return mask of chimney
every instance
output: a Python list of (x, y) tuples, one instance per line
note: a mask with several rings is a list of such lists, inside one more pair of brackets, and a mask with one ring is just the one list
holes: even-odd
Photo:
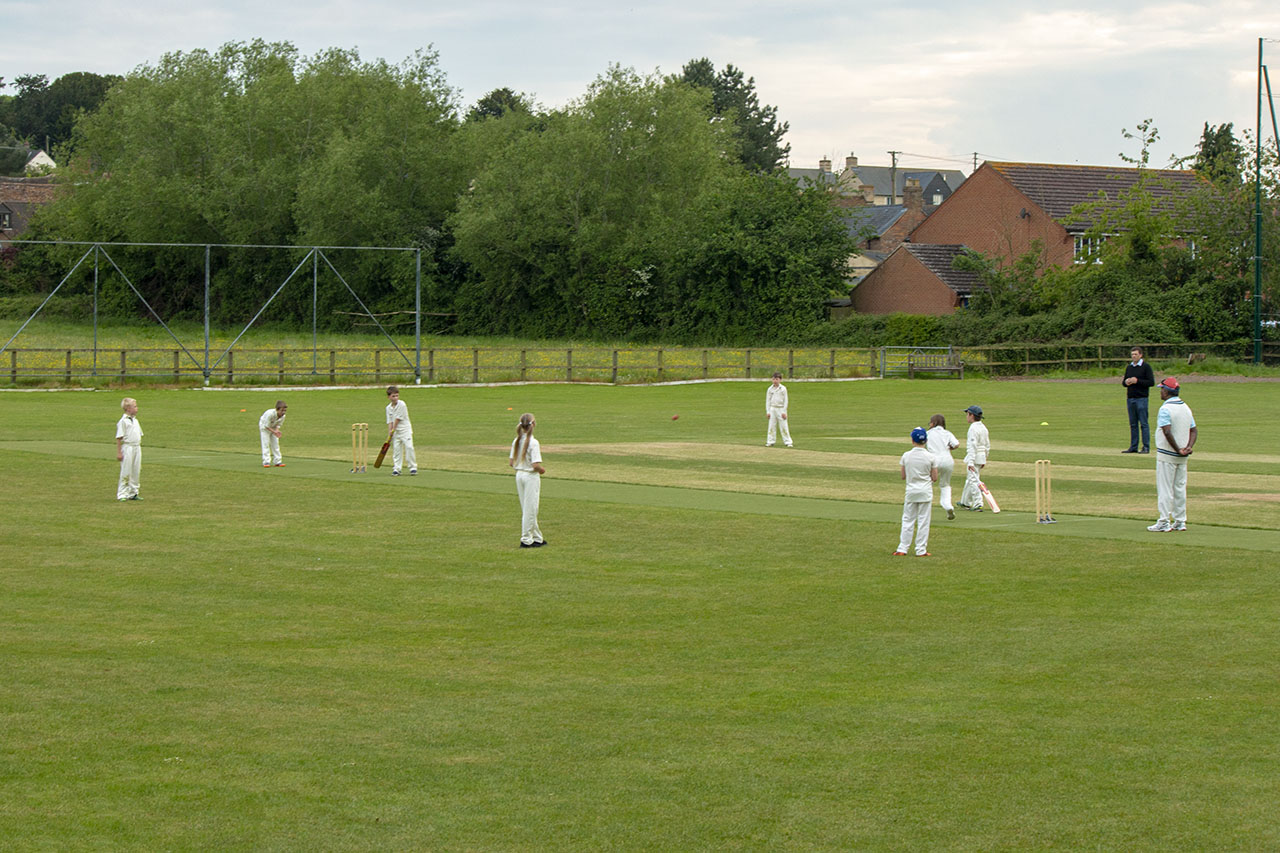
[(903, 204), (908, 210), (921, 211), (923, 207), (923, 189), (918, 179), (910, 178), (906, 180), (903, 192)]
[(828, 158), (825, 157), (819, 161), (819, 171), (825, 173), (830, 173), (832, 170), (832, 161)]
[(858, 158), (851, 152), (846, 158), (846, 169), (852, 169), (858, 167)]

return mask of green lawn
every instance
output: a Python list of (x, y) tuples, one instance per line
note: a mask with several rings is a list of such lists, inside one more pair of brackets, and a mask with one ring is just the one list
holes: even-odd
[[(277, 392), (140, 389), (144, 502), (116, 503), (113, 432), (119, 392), (0, 392), (0, 450), (10, 495), (1, 547), (0, 840), (17, 850), (783, 849), (787, 850), (1270, 849), (1280, 845), (1280, 722), (1274, 663), (1280, 656), (1279, 455), (1261, 440), (1280, 413), (1275, 385), (1202, 383), (1185, 389), (1202, 433), (1191, 463), (1189, 532), (1147, 534), (1154, 511), (1154, 459), (1118, 455), (1128, 440), (1122, 391), (1117, 383), (866, 381), (790, 384), (795, 450), (763, 449), (765, 382), (653, 387), (405, 388), (422, 472), (417, 478), (348, 473), (351, 422), (382, 422), (380, 391), (287, 391), (286, 469), (260, 468), (255, 421)], [(935, 519), (930, 560), (893, 558), (903, 489), (896, 469), (909, 429), (940, 410), (963, 440), (965, 405), (987, 409), (994, 450), (987, 478), (1007, 512)], [(505, 456), (520, 411), (535, 411), (547, 466), (541, 520), (549, 548), (517, 549), (519, 510)], [(1053, 459), (1057, 525), (1037, 525), (1031, 512), (1033, 460)]]

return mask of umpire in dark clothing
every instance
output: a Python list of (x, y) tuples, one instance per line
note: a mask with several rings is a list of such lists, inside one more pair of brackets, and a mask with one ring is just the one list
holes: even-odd
[[(1128, 413), (1130, 428), (1130, 446), (1122, 453), (1150, 453), (1150, 438), (1148, 422), (1148, 399), (1149, 389), (1155, 385), (1153, 369), (1144, 361), (1142, 349), (1135, 346), (1131, 351), (1131, 363), (1127, 366), (1124, 374), (1123, 383), (1126, 387)], [(1139, 428), (1141, 435), (1141, 448), (1139, 451)]]

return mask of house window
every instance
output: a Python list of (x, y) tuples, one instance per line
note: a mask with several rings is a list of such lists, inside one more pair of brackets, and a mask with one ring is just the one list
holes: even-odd
[(11, 217), (9, 212), (0, 212), (0, 230), (10, 230), (11, 226)]
[(939, 205), (942, 203), (943, 199), (942, 193), (936, 192), (932, 198), (932, 205)]
[(1101, 251), (1102, 247), (1111, 235), (1103, 235), (1099, 237), (1091, 237), (1083, 235), (1074, 235), (1074, 264), (1101, 263)]

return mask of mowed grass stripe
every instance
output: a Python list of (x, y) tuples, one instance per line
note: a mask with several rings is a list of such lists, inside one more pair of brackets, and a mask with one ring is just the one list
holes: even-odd
[[(803, 518), (892, 523), (900, 519), (901, 506), (861, 501), (820, 499), (723, 490), (564, 479), (548, 476), (543, 479), (543, 501), (570, 500), (661, 508)], [(1162, 535), (1149, 533), (1140, 521), (1056, 513), (1054, 524), (1038, 524), (1034, 513), (1012, 511), (973, 513), (958, 507), (956, 521), (950, 523), (935, 505), (933, 531), (944, 537), (948, 526), (1074, 538), (1113, 539), (1170, 545), (1280, 552), (1280, 535), (1273, 531), (1194, 523), (1183, 533)], [(291, 457), (285, 468), (261, 469), (255, 457), (249, 455), (146, 447), (143, 457), (147, 466), (166, 465), (244, 472), (248, 476), (263, 478), (318, 479), (347, 482), (356, 487), (421, 488), (493, 494), (515, 494), (510, 474), (488, 474), (420, 468), (418, 477), (390, 478), (388, 469), (352, 475), (348, 463)], [(100, 459), (102, 446), (76, 442), (0, 442), (0, 449)], [(153, 481), (154, 474), (144, 477), (144, 487)], [(957, 500), (960, 492), (958, 481), (953, 491)], [(104, 471), (115, 467), (104, 463)]]

